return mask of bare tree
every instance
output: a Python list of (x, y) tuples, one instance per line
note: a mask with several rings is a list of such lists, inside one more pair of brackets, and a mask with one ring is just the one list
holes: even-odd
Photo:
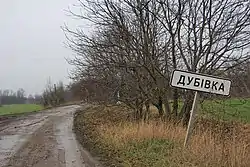
[[(219, 75), (225, 75), (224, 72), (237, 66), (250, 58), (248, 49), (249, 45), (250, 2), (241, 0), (146, 0), (97, 0), (93, 1), (87, 0), (79, 1), (79, 5), (82, 12), (80, 14), (69, 11), (76, 18), (87, 20), (93, 24), (95, 28), (92, 35), (87, 35), (80, 29), (74, 31), (64, 27), (68, 41), (68, 46), (77, 54), (74, 58), (69, 60), (69, 63), (75, 65), (75, 70), (72, 77), (79, 80), (90, 77), (100, 80), (108, 88), (114, 93), (119, 90), (121, 96), (120, 100), (133, 107), (137, 108), (138, 113), (142, 112), (142, 103), (149, 107), (148, 103), (155, 105), (158, 109), (161, 117), (164, 115), (172, 119), (183, 118), (183, 123), (187, 124), (193, 96), (193, 92), (189, 91), (181, 91), (182, 97), (179, 90), (169, 87), (171, 72), (175, 69), (181, 69), (196, 72)], [(179, 109), (178, 102), (180, 98), (184, 98), (184, 104), (181, 110)], [(173, 99), (172, 112), (170, 105), (170, 99)], [(163, 105), (166, 109), (164, 114)]]
[[(234, 0), (180, 0), (176, 1), (168, 0), (160, 0), (158, 1), (161, 5), (161, 12), (157, 19), (162, 23), (166, 33), (170, 34), (169, 37), (171, 52), (171, 59), (173, 63), (173, 69), (180, 68), (189, 71), (221, 75), (225, 71), (244, 62), (250, 58), (248, 47), (249, 47), (249, 41), (250, 5), (250, 1)], [(182, 114), (184, 114), (185, 122), (186, 124), (189, 117), (189, 113), (192, 101), (192, 91), (187, 95)], [(178, 106), (178, 93), (175, 88), (173, 98), (174, 98), (173, 111), (176, 115)], [(229, 63), (232, 66), (228, 66)]]
[(42, 102), (44, 106), (56, 106), (64, 103), (65, 101), (65, 93), (66, 91), (62, 81), (61, 83), (61, 81), (56, 84), (52, 84), (50, 79), (48, 79), (47, 84), (44, 91), (42, 95)]

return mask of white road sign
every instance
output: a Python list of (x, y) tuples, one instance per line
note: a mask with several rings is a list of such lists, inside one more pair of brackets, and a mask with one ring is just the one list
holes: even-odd
[(206, 92), (211, 93), (223, 95), (229, 95), (231, 83), (231, 81), (226, 79), (206, 75), (187, 72), (179, 70), (175, 70), (172, 75), (171, 84), (171, 86), (180, 88), (193, 90), (198, 91)]

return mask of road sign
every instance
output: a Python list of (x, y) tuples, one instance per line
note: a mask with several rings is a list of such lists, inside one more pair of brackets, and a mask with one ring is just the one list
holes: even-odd
[(217, 94), (224, 95), (229, 95), (230, 90), (231, 82), (230, 80), (212, 76), (201, 74), (193, 73), (179, 70), (175, 70), (172, 75), (171, 84), (171, 86), (180, 88), (187, 89), (204, 92)]
[(199, 96), (198, 91), (211, 93), (223, 95), (229, 95), (230, 90), (231, 82), (230, 80), (212, 76), (207, 75), (188, 72), (179, 70), (175, 70), (172, 75), (171, 84), (171, 86), (179, 88), (194, 90), (195, 90), (195, 94), (191, 111), (190, 112), (190, 116), (189, 120), (188, 127), (184, 143), (184, 147), (186, 147), (189, 139), (191, 135), (195, 118), (195, 115), (197, 107), (197, 103)]

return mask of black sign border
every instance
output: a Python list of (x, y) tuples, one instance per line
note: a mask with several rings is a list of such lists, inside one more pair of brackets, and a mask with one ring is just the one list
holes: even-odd
[(211, 94), (215, 94), (225, 96), (230, 96), (230, 93), (232, 81), (229, 79), (221, 77), (209, 75), (207, 74), (198, 73), (187, 71), (175, 69), (172, 73), (170, 82), (170, 86), (176, 88), (184, 89), (189, 90), (208, 93), (210, 92), (208, 92), (195, 90), (187, 88), (183, 88), (175, 86), (172, 85), (173, 76), (175, 71), (183, 72), (192, 74), (199, 75), (207, 77), (209, 77), (213, 78), (226, 80), (230, 82), (229, 94), (224, 95), (215, 93), (210, 93)]

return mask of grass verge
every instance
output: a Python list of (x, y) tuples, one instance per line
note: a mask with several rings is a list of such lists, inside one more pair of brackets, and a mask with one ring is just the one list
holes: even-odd
[(146, 123), (140, 123), (130, 120), (130, 110), (124, 107), (114, 106), (107, 107), (101, 106), (90, 108), (83, 112), (78, 112), (75, 117), (74, 122), (74, 129), (81, 144), (97, 157), (98, 155), (105, 166), (120, 166), (129, 167), (133, 166), (138, 167), (142, 166), (149, 167), (170, 167), (205, 166), (219, 166), (224, 167), (235, 166), (246, 167), (250, 166), (250, 128), (248, 124), (221, 123), (208, 121), (198, 121), (193, 135), (188, 148), (183, 148), (183, 143), (186, 131), (182, 126), (171, 124), (173, 123), (164, 123), (160, 121), (153, 120)]
[(208, 100), (204, 102), (201, 106), (201, 109), (200, 109), (203, 115), (207, 115), (210, 117), (218, 118), (224, 120), (236, 120), (247, 123), (246, 122), (250, 123), (250, 99), (228, 99), (224, 100)]
[(0, 116), (6, 115), (10, 115), (19, 114), (32, 112), (41, 110), (44, 108), (40, 105), (32, 104), (14, 104), (12, 105), (4, 105), (1, 107), (0, 108)]

